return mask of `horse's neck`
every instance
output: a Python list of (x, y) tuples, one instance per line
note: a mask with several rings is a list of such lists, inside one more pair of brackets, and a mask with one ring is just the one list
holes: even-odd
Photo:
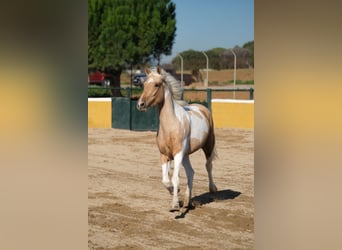
[(170, 121), (171, 123), (173, 119), (177, 119), (175, 112), (175, 105), (179, 105), (173, 100), (172, 95), (172, 94), (168, 88), (166, 87), (164, 94), (164, 99), (163, 103), (159, 106), (159, 112), (160, 124), (163, 125), (170, 125)]

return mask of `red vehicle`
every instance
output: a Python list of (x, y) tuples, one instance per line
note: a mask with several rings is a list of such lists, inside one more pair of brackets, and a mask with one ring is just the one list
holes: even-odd
[(98, 70), (94, 71), (90, 71), (88, 75), (88, 85), (99, 85), (108, 87), (113, 81), (113, 77), (111, 74), (102, 72)]

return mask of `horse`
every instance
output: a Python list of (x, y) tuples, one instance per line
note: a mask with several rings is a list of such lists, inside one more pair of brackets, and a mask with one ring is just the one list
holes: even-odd
[[(212, 162), (216, 156), (214, 126), (213, 119), (211, 113), (205, 106), (198, 104), (189, 104), (182, 100), (182, 89), (180, 81), (176, 80), (174, 77), (158, 66), (156, 69), (145, 68), (147, 77), (144, 83), (143, 91), (137, 103), (137, 110), (144, 111), (153, 106), (157, 106), (159, 114), (159, 126), (156, 139), (160, 154), (162, 166), (162, 182), (173, 197), (170, 212), (180, 211), (180, 205), (178, 197), (179, 187), (179, 175), (182, 164), (185, 169), (187, 180), (187, 186), (184, 198), (183, 209), (188, 209), (192, 206), (191, 200), (194, 172), (189, 159), (189, 155), (202, 148), (206, 158), (206, 168), (209, 180), (209, 192), (214, 193), (218, 190), (214, 183), (212, 173)], [(169, 177), (170, 165), (172, 160), (174, 160), (174, 166), (171, 184)]]

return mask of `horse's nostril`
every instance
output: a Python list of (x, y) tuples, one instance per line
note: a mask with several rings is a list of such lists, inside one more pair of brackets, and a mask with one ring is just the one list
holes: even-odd
[(141, 101), (137, 103), (137, 108), (140, 110), (144, 108), (145, 107), (145, 103), (142, 101)]

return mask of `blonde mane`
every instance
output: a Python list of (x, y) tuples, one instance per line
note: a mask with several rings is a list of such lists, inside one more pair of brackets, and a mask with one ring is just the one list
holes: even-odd
[[(168, 87), (172, 94), (174, 100), (175, 99), (179, 104), (183, 105), (187, 104), (186, 102), (182, 100), (183, 93), (183, 89), (181, 85), (181, 82), (175, 78), (169, 73), (164, 70), (165, 69), (160, 68), (164, 81)], [(157, 69), (156, 68), (152, 68), (151, 71), (156, 73), (157, 71)]]

